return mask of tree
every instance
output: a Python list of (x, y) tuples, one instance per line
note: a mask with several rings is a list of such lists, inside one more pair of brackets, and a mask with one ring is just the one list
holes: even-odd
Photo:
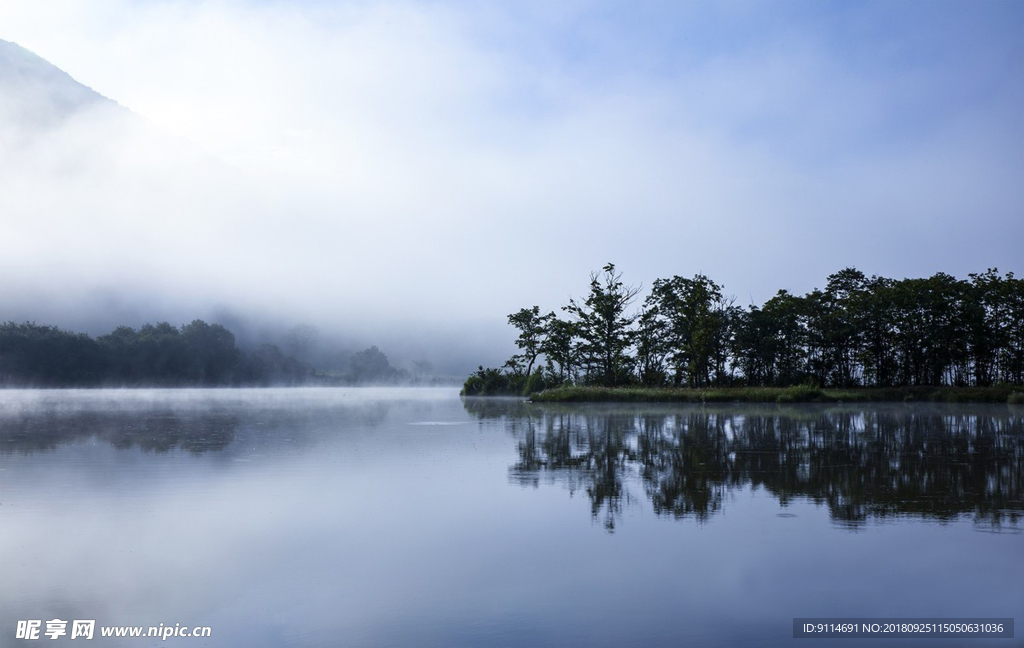
[(897, 368), (895, 341), (895, 315), (892, 291), (892, 280), (877, 276), (873, 276), (865, 282), (865, 289), (855, 300), (853, 306), (860, 314), (858, 318), (862, 336), (861, 357), (865, 384), (872, 384), (879, 387), (893, 386)]
[(666, 383), (665, 359), (669, 351), (667, 340), (667, 325), (664, 319), (659, 317), (659, 312), (656, 306), (643, 309), (638, 317), (635, 338), (637, 376), (642, 385), (657, 386)]
[(692, 387), (705, 386), (724, 377), (728, 345), (730, 305), (721, 292), (721, 287), (704, 275), (699, 274), (691, 279), (675, 276), (669, 279), (659, 279), (654, 282), (651, 293), (645, 305), (665, 320), (665, 332), (669, 363), (672, 369), (673, 384), (680, 385), (685, 382)]
[(559, 319), (552, 312), (548, 314), (546, 333), (541, 344), (541, 351), (547, 360), (547, 369), (553, 382), (562, 383), (575, 381), (579, 354), (577, 346), (577, 328), (573, 322)]
[(181, 328), (181, 336), (187, 347), (190, 358), (189, 380), (201, 384), (223, 384), (229, 382), (237, 367), (239, 359), (239, 353), (235, 346), (235, 339), (233, 334), (220, 324), (210, 324), (198, 319)]
[(391, 366), (386, 355), (374, 345), (364, 350), (356, 353), (351, 357), (349, 376), (352, 381), (357, 383), (370, 382), (394, 382), (399, 376), (399, 371)]
[(633, 342), (633, 332), (631, 328), (637, 316), (626, 314), (626, 310), (639, 292), (640, 287), (623, 285), (620, 273), (616, 273), (614, 264), (608, 263), (602, 269), (601, 273), (591, 273), (590, 292), (582, 303), (573, 300), (563, 309), (573, 317), (581, 341), (580, 352), (586, 366), (588, 381), (608, 386), (620, 385), (629, 381), (631, 359), (626, 352)]
[(863, 317), (863, 310), (858, 308), (864, 298), (866, 278), (862, 271), (849, 267), (828, 276), (826, 289), (822, 296), (821, 307), (824, 361), (829, 368), (826, 379), (835, 385), (844, 387), (853, 385), (859, 382), (856, 363), (862, 349)]
[(1015, 278), (1012, 272), (1008, 272), (1004, 280), (1000, 293), (1000, 317), (1001, 325), (1005, 330), (1005, 339), (1003, 348), (999, 354), (1000, 360), (1002, 380), (1019, 385), (1024, 383), (1024, 278)]
[[(969, 275), (971, 282), (968, 323), (975, 385), (991, 385), (999, 373), (999, 351), (1009, 344), (1009, 330), (1006, 303), (1003, 297), (1007, 283), (998, 273), (998, 269), (990, 268), (985, 273)], [(1012, 272), (1008, 278), (1012, 282)]]
[(525, 375), (529, 376), (532, 374), (535, 361), (542, 350), (547, 324), (552, 315), (540, 315), (539, 305), (531, 308), (524, 308), (508, 316), (508, 322), (520, 331), (519, 335), (516, 341), (516, 346), (523, 352), (513, 357), (512, 363), (514, 367), (525, 366)]
[(736, 333), (733, 340), (733, 360), (739, 367), (748, 385), (771, 385), (777, 382), (777, 361), (778, 353), (774, 322), (766, 304), (764, 309), (752, 305), (749, 311), (740, 313), (736, 322)]

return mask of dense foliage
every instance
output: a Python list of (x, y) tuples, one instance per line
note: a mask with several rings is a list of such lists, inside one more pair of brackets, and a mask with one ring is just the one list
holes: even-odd
[(312, 373), (308, 367), (281, 352), (275, 345), (264, 345), (246, 353), (236, 347), (234, 335), (223, 326), (196, 320), (179, 328), (165, 322), (154, 325), (147, 324), (138, 329), (122, 326), (107, 335), (94, 339), (87, 335), (32, 323), (0, 323), (0, 385), (56, 386), (133, 385), (173, 385), (293, 384), (304, 380)]
[(544, 315), (537, 306), (509, 315), (509, 321), (520, 333), (516, 343), (520, 350), (501, 370), (482, 368), (466, 382), (465, 395), (523, 394), (556, 385), (716, 387), (735, 386), (906, 387), (1024, 385), (1024, 279), (992, 269), (961, 280), (941, 272), (929, 278), (897, 280), (865, 274), (851, 267), (829, 276), (825, 286), (800, 297), (781, 290), (761, 306), (739, 307), (707, 276), (658, 278), (637, 312), (628, 311), (640, 289), (624, 284), (611, 263), (599, 273), (591, 273), (590, 292), (583, 301), (572, 300), (561, 309), (568, 317), (562, 320), (553, 312)]

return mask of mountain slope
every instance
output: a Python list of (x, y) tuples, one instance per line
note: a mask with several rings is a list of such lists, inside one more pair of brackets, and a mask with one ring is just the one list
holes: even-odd
[[(0, 39), (0, 321), (37, 319), (74, 327), (85, 321), (125, 320), (120, 308), (98, 304), (101, 297), (148, 312), (147, 303), (174, 291), (192, 295), (198, 282), (191, 271), (212, 254), (201, 243), (213, 235), (214, 224), (231, 223), (231, 215), (244, 212), (234, 204), (238, 193), (223, 165), (189, 142), (170, 136), (142, 117), (73, 79), (70, 75), (19, 45)], [(193, 305), (185, 317), (204, 314)]]
[(118, 105), (75, 80), (65, 72), (25, 48), (5, 40), (0, 40), (0, 117), (0, 127), (9, 130), (51, 128), (59, 125), (77, 113), (104, 104), (114, 107)]

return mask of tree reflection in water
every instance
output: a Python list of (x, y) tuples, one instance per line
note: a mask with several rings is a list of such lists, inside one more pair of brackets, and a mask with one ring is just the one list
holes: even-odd
[(53, 451), (62, 446), (84, 442), (93, 438), (104, 441), (121, 450), (137, 448), (145, 452), (165, 453), (180, 449), (195, 455), (222, 451), (234, 441), (239, 425), (238, 417), (231, 414), (199, 414), (168, 411), (156, 411), (143, 414), (131, 412), (77, 412), (66, 414), (14, 417), (0, 417), (0, 455)]
[[(137, 450), (164, 454), (180, 449), (194, 455), (223, 452), (242, 438), (265, 449), (273, 447), (309, 446), (334, 435), (338, 429), (379, 427), (388, 417), (394, 402), (369, 399), (364, 400), (293, 403), (285, 394), (280, 401), (266, 401), (242, 394), (234, 401), (226, 397), (220, 401), (180, 394), (176, 400), (174, 390), (158, 393), (165, 401), (133, 399), (131, 390), (127, 390), (124, 400), (101, 394), (97, 397), (61, 400), (61, 393), (55, 393), (41, 404), (26, 398), (26, 406), (16, 398), (0, 403), (0, 456), (54, 451), (61, 447), (95, 440), (108, 443), (119, 450)], [(413, 410), (420, 405), (414, 402), (408, 406)]]
[(482, 419), (501, 418), (518, 443), (519, 459), (510, 469), (510, 480), (521, 485), (538, 485), (542, 477), (588, 494), (595, 519), (602, 517), (606, 529), (613, 530), (628, 499), (628, 483), (642, 489), (657, 515), (705, 521), (723, 508), (730, 492), (748, 487), (765, 489), (784, 506), (793, 498), (805, 498), (828, 507), (833, 519), (855, 527), (888, 516), (914, 516), (945, 521), (969, 514), (980, 525), (1016, 524), (1024, 508), (1022, 477), (1023, 412), (1003, 406), (882, 405), (872, 406), (610, 406), (548, 406), (505, 400), (464, 399), (467, 410)]

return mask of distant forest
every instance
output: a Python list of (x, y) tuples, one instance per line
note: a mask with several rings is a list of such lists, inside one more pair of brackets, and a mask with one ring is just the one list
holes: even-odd
[(331, 371), (322, 372), (286, 354), (273, 344), (264, 344), (247, 351), (237, 348), (234, 334), (223, 326), (197, 320), (178, 328), (166, 322), (143, 325), (139, 330), (123, 325), (107, 335), (95, 338), (44, 324), (7, 322), (0, 325), (0, 386), (60, 387), (77, 386), (206, 386), (395, 383), (411, 381), (409, 373), (391, 366), (385, 354), (375, 346), (356, 353), (343, 354)]
[(639, 309), (630, 310), (641, 288), (625, 284), (612, 263), (591, 275), (589, 294), (562, 307), (563, 317), (535, 306), (508, 315), (508, 321), (518, 332), (518, 352), (501, 368), (479, 369), (463, 385), (466, 395), (526, 394), (561, 385), (717, 387), (732, 386), (902, 387), (1024, 385), (1024, 279), (993, 269), (961, 279), (940, 272), (929, 278), (894, 280), (847, 268), (829, 276), (825, 287), (800, 296), (781, 290), (761, 306), (739, 307), (716, 282), (703, 275), (657, 279)]

